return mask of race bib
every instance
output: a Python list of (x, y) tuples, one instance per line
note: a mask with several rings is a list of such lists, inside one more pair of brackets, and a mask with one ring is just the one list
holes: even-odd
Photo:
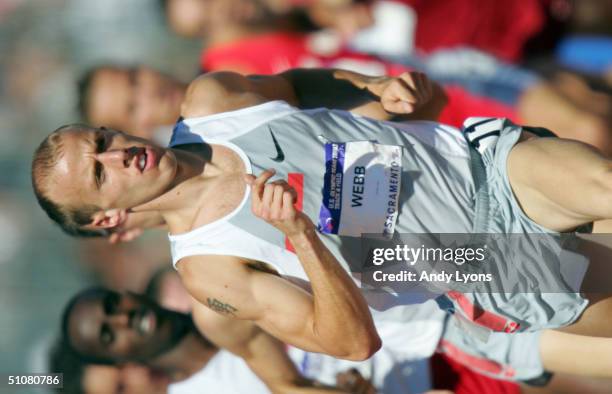
[(394, 232), (397, 216), (399, 195), (401, 187), (401, 169), (402, 150), (400, 146), (384, 145), (369, 141), (340, 143), (326, 143), (325, 148), (326, 171), (324, 180), (323, 197), (319, 218), (319, 231), (323, 233), (360, 237), (364, 234), (378, 234), (391, 238)]

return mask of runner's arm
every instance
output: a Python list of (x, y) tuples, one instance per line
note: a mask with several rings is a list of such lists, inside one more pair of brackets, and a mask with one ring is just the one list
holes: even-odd
[(289, 83), (293, 92), (296, 97), (301, 108), (311, 108), (324, 107), (348, 110), (355, 113), (381, 120), (390, 120), (400, 115), (402, 119), (426, 120), (436, 120), (443, 108), (447, 103), (447, 97), (440, 85), (428, 79), (425, 74), (418, 72), (406, 72), (396, 77), (383, 76), (373, 77), (346, 70), (336, 69), (292, 69), (278, 75)]
[(201, 333), (218, 347), (229, 351), (242, 358), (253, 372), (264, 382), (273, 393), (297, 394), (349, 393), (336, 388), (324, 386), (302, 376), (286, 352), (284, 344), (261, 329), (253, 323), (249, 321), (233, 319), (216, 313), (200, 304), (194, 306), (193, 315), (195, 323)]
[[(340, 358), (355, 360), (362, 360), (371, 356), (380, 347), (380, 340), (373, 325), (367, 306), (356, 288), (346, 288), (345, 282), (350, 280), (341, 268), (336, 269), (325, 266), (330, 262), (308, 262), (304, 264), (313, 286), (314, 294), (312, 295), (281, 277), (251, 268), (247, 261), (231, 256), (195, 256), (184, 257), (177, 263), (177, 267), (186, 288), (196, 300), (218, 313), (233, 318), (252, 321), (272, 335), (284, 342), (308, 351), (323, 353)], [(311, 275), (316, 269), (323, 272)]]
[(320, 331), (328, 333), (335, 332), (341, 337), (343, 332), (346, 336), (354, 335), (357, 342), (368, 339), (370, 343), (365, 349), (375, 347), (374, 352), (380, 347), (380, 339), (374, 327), (367, 303), (355, 283), (320, 239), (313, 223), (305, 214), (297, 210), (294, 205), (297, 198), (295, 190), (282, 180), (267, 183), (274, 174), (275, 170), (266, 170), (256, 178), (252, 175), (245, 175), (246, 181), (251, 187), (252, 192), (251, 196), (252, 210), (255, 215), (273, 225), (284, 234), (291, 243), (310, 281), (313, 297), (315, 320)]
[(447, 102), (447, 98), (441, 87), (428, 79), (424, 74), (416, 72), (408, 72), (396, 77), (372, 77), (344, 70), (326, 69), (293, 69), (280, 74), (263, 76), (259, 75), (244, 76), (234, 72), (216, 72), (203, 75), (191, 83), (181, 108), (181, 114), (185, 117), (196, 117), (234, 110), (274, 100), (283, 100), (297, 107), (306, 109), (322, 107), (349, 110), (355, 113), (382, 120), (388, 120), (400, 115), (404, 118), (428, 120), (435, 120)]

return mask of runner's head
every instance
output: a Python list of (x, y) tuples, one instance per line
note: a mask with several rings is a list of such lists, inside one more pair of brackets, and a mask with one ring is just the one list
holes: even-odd
[(40, 204), (47, 214), (67, 232), (74, 235), (88, 235), (99, 234), (102, 230), (111, 229), (122, 224), (126, 217), (127, 210), (154, 199), (168, 190), (171, 186), (177, 171), (177, 159), (171, 150), (162, 148), (146, 140), (111, 129), (90, 127), (81, 125), (69, 125), (57, 129), (44, 140), (35, 152), (32, 165), (32, 180), (35, 193)]
[(146, 138), (150, 138), (155, 128), (174, 124), (179, 115), (186, 88), (185, 84), (160, 72), (147, 67), (124, 67), (112, 65), (102, 65), (89, 70), (81, 79), (79, 83), (79, 109), (83, 117), (90, 124), (115, 128)]
[(146, 363), (174, 348), (189, 333), (194, 329), (191, 319), (188, 315), (164, 309), (146, 297), (133, 294), (123, 294), (100, 288), (93, 288), (80, 293), (71, 300), (64, 313), (62, 324), (63, 337), (66, 344), (85, 361), (101, 364), (112, 364), (128, 362), (141, 362)]

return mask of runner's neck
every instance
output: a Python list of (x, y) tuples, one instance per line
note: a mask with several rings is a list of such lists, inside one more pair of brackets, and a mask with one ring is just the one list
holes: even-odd
[[(209, 160), (204, 166), (200, 173), (184, 180), (182, 183), (167, 193), (166, 208), (161, 212), (168, 224), (171, 234), (183, 233), (223, 218), (238, 208), (243, 200), (246, 192), (246, 184), (244, 180), (244, 175), (246, 171), (246, 166), (239, 154), (229, 147), (213, 144), (208, 146)], [(193, 171), (192, 165), (186, 162), (188, 171)]]

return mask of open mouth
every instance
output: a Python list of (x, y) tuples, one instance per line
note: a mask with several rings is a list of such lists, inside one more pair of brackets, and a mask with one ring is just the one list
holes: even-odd
[(147, 147), (131, 147), (127, 150), (129, 156), (125, 159), (124, 164), (127, 167), (136, 167), (140, 173), (142, 173), (152, 168), (156, 164), (157, 156), (155, 152), (151, 149)]
[(136, 164), (138, 169), (141, 173), (150, 169), (155, 165), (156, 160), (156, 156), (153, 150), (149, 148), (141, 148), (141, 150), (138, 154), (136, 158)]

